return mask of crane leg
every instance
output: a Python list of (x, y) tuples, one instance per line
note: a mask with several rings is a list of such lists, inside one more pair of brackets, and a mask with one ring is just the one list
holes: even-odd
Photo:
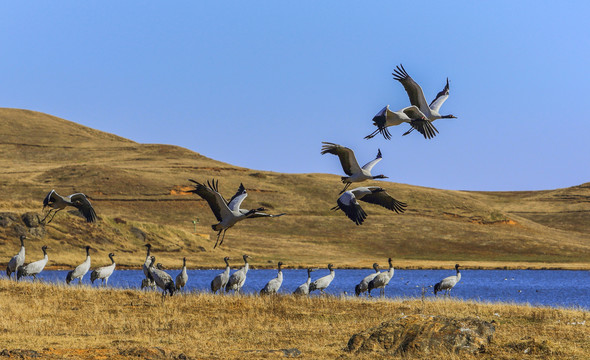
[[(58, 212), (63, 209), (58, 209), (54, 211), (52, 216), (46, 224), (46, 225), (50, 223), (53, 219), (57, 213)], [(45, 218), (41, 221), (44, 222)], [(50, 214), (48, 213), (46, 217)], [(51, 209), (50, 212), (52, 211)]]
[[(220, 230), (218, 234), (216, 244), (214, 246), (214, 250), (217, 246), (218, 244), (220, 247), (223, 242), (225, 235), (225, 233), (227, 229), (224, 229), (224, 230)], [(219, 236), (221, 235), (222, 231), (223, 231), (223, 234), (221, 238), (221, 241), (219, 241)], [(219, 242), (219, 245), (218, 243)]]
[(340, 194), (344, 193), (351, 184), (352, 183), (348, 182), (343, 189), (339, 194)]

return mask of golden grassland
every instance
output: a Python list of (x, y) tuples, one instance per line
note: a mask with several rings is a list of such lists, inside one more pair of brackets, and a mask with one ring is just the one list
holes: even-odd
[[(344, 349), (352, 335), (385, 321), (412, 314), (444, 315), (455, 318), (475, 317), (495, 323), (496, 331), (491, 345), (482, 353), (475, 356), (449, 353), (429, 354), (428, 358), (451, 359), (471, 359), (557, 358), (590, 359), (590, 312), (572, 309), (538, 308), (514, 304), (480, 303), (450, 299), (363, 299), (347, 297), (296, 297), (287, 295), (266, 297), (253, 296), (215, 295), (208, 293), (191, 293), (167, 298), (163, 303), (159, 292), (144, 292), (137, 290), (106, 289), (24, 282), (15, 283), (3, 278), (0, 282), (0, 332), (0, 349), (24, 349), (38, 351), (43, 358), (114, 359), (132, 358), (131, 354), (145, 358), (151, 353), (164, 351), (169, 356), (185, 355), (197, 359), (206, 358), (210, 359), (281, 358), (280, 349), (299, 349), (301, 358), (316, 359), (372, 359), (381, 357), (374, 354), (350, 354)], [(408, 358), (421, 358), (422, 354), (409, 354)]]

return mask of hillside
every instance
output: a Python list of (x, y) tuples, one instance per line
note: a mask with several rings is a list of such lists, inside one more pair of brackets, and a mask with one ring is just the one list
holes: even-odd
[[(324, 266), (329, 261), (339, 266), (367, 266), (392, 256), (398, 266), (449, 266), (458, 261), (472, 266), (541, 266), (590, 267), (590, 183), (564, 189), (530, 192), (475, 192), (440, 190), (390, 182), (379, 182), (389, 193), (408, 204), (406, 213), (398, 215), (368, 204), (369, 217), (363, 226), (356, 226), (340, 212), (330, 211), (341, 187), (338, 175), (320, 174), (285, 174), (247, 169), (220, 162), (178, 146), (138, 143), (45, 114), (26, 110), (0, 109), (0, 177), (0, 244), (0, 263), (4, 263), (19, 250), (17, 234), (25, 230), (31, 236), (27, 243), (27, 259), (41, 258), (41, 244), (49, 245), (50, 265), (75, 265), (83, 260), (83, 245), (90, 244), (93, 248), (94, 264), (106, 264), (108, 251), (117, 252), (119, 265), (139, 266), (145, 257), (143, 245), (149, 241), (155, 246), (155, 255), (170, 267), (180, 267), (182, 256), (187, 256), (189, 267), (219, 266), (227, 253), (237, 265), (243, 252), (252, 255), (254, 266), (266, 266), (280, 259), (291, 267), (310, 265)], [(243, 221), (228, 231), (222, 249), (212, 250), (215, 234), (209, 226), (216, 222), (206, 203), (197, 196), (184, 193), (190, 186), (189, 178), (201, 181), (217, 178), (221, 193), (230, 198), (242, 182), (249, 193), (243, 208), (264, 206), (271, 213), (285, 212), (289, 215), (274, 219), (255, 219)], [(98, 224), (87, 224), (73, 211), (59, 213), (49, 226), (30, 228), (22, 224), (21, 215), (32, 212), (41, 214), (43, 196), (52, 189), (63, 195), (81, 191), (89, 196), (100, 218)]]

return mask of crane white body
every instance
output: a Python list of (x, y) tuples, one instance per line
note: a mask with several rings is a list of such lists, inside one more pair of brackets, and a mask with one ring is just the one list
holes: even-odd
[(362, 279), (360, 283), (355, 286), (355, 293), (358, 297), (359, 296), (364, 293), (367, 292), (369, 283), (380, 273), (379, 270), (379, 266), (377, 263), (373, 263), (373, 269), (376, 271)]
[(92, 271), (90, 277), (92, 284), (95, 280), (100, 279), (103, 286), (107, 287), (109, 277), (113, 274), (114, 270), (115, 270), (116, 264), (113, 258), (116, 254), (110, 252), (109, 257), (111, 261), (111, 264), (106, 266), (100, 267)]
[(214, 294), (218, 291), (225, 291), (225, 288), (230, 276), (230, 266), (228, 262), (230, 258), (225, 256), (224, 260), (226, 264), (226, 267), (224, 271), (216, 276), (211, 282), (211, 290)]
[(9, 260), (9, 263), (7, 264), (7, 268), (6, 272), (8, 277), (11, 278), (13, 272), (15, 275), (15, 280), (17, 276), (16, 272), (18, 268), (19, 267), (23, 265), (25, 261), (25, 252), (24, 239), (26, 238), (25, 234), (20, 236), (20, 240), (21, 246), (19, 252)]
[(177, 290), (181, 290), (186, 284), (188, 280), (188, 277), (186, 265), (186, 258), (183, 258), (183, 266), (180, 273), (176, 276), (176, 279), (175, 286)]
[(329, 286), (334, 279), (335, 277), (335, 273), (333, 268), (333, 264), (328, 264), (328, 268), (330, 272), (329, 274), (318, 279), (310, 283), (309, 288), (309, 293), (314, 292), (312, 291), (319, 290), (323, 294), (325, 289)]
[(337, 206), (333, 207), (332, 210), (341, 210), (357, 225), (361, 225), (368, 216), (357, 200), (379, 205), (397, 213), (403, 213), (407, 204), (399, 201), (390, 196), (383, 188), (376, 186), (369, 186), (367, 187), (358, 187), (354, 189), (346, 191), (340, 195), (337, 201)]
[(315, 271), (315, 269), (308, 268), (307, 271), (307, 281), (299, 286), (293, 293), (295, 295), (308, 295), (309, 293), (309, 286), (311, 282), (311, 272)]
[(269, 281), (260, 292), (261, 295), (269, 295), (276, 294), (280, 288), (282, 284), (283, 280), (282, 266), (283, 264), (282, 262), (278, 262), (278, 271), (277, 276)]
[[(262, 213), (265, 209), (262, 207), (255, 209), (248, 210), (240, 209), (241, 204), (248, 195), (242, 183), (236, 193), (229, 202), (218, 192), (218, 183), (214, 180), (208, 181), (206, 185), (191, 179), (188, 180), (196, 184), (194, 189), (189, 191), (198, 195), (206, 201), (214, 214), (219, 223), (212, 225), (212, 229), (218, 232), (216, 241), (214, 248), (222, 244), (226, 231), (238, 222), (247, 218), (264, 217), (278, 217), (285, 214), (273, 215)], [(220, 240), (221, 233), (223, 234)]]
[(44, 255), (43, 259), (21, 266), (17, 270), (17, 280), (24, 276), (32, 276), (36, 281), (36, 276), (43, 270), (46, 265), (48, 261), (47, 246), (43, 246), (42, 249)]
[(76, 207), (83, 215), (87, 222), (95, 222), (97, 218), (95, 211), (87, 197), (82, 193), (77, 193), (66, 196), (59, 195), (55, 190), (51, 190), (44, 199), (43, 204), (43, 210), (46, 206), (51, 208), (44, 218), (40, 221), (42, 222), (53, 212), (51, 219), (46, 223), (49, 224), (52, 220), (56, 213), (62, 210), (68, 206)]
[(388, 259), (389, 267), (388, 271), (379, 273), (374, 279), (369, 282), (368, 287), (369, 296), (371, 296), (371, 290), (376, 289), (380, 289), (380, 295), (383, 296), (385, 295), (385, 288), (394, 276), (394, 268), (392, 264), (392, 259), (390, 258)]
[(163, 299), (166, 295), (167, 290), (171, 297), (175, 291), (175, 286), (174, 282), (172, 278), (168, 273), (153, 266), (155, 261), (155, 257), (151, 255), (151, 260), (150, 265), (148, 269), (157, 286), (163, 290), (162, 295)]
[(438, 283), (434, 285), (434, 295), (436, 296), (437, 292), (441, 291), (445, 291), (445, 295), (450, 295), (450, 292), (455, 285), (461, 280), (461, 274), (459, 270), (460, 265), (456, 263), (455, 267), (456, 271), (456, 275), (447, 277), (442, 280)]
[(226, 292), (233, 290), (236, 292), (240, 292), (246, 280), (247, 273), (249, 269), (249, 265), (248, 261), (249, 255), (242, 255), (245, 263), (243, 267), (231, 274), (229, 278), (225, 288)]
[(86, 246), (86, 258), (84, 262), (76, 267), (75, 269), (69, 272), (66, 277), (66, 283), (69, 284), (77, 278), (80, 285), (84, 276), (89, 270), (91, 266), (91, 258), (89, 252), (91, 246)]
[(382, 174), (373, 176), (371, 172), (373, 168), (382, 158), (382, 155), (379, 149), (375, 159), (367, 163), (362, 167), (360, 167), (353, 151), (349, 148), (337, 144), (326, 142), (322, 142), (323, 146), (322, 145), (321, 155), (328, 153), (338, 156), (343, 170), (348, 176), (340, 177), (345, 186), (341, 193), (345, 191), (352, 183), (361, 182), (374, 179), (383, 179), (388, 177)]

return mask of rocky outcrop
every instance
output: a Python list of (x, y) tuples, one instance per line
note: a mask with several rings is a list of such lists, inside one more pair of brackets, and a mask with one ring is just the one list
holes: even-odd
[(407, 315), (391, 321), (384, 322), (378, 326), (353, 335), (348, 342), (348, 352), (374, 352), (384, 354), (400, 355), (415, 351), (424, 354), (437, 353), (441, 351), (457, 353), (464, 352), (475, 353), (483, 351), (491, 341), (495, 329), (494, 324), (474, 318), (455, 319), (443, 316), (415, 315)]
[(40, 213), (28, 212), (21, 215), (10, 212), (2, 212), (0, 215), (0, 228), (4, 229), (5, 232), (11, 236), (15, 236), (24, 235), (32, 237), (43, 238), (46, 234), (45, 225), (40, 222)]

